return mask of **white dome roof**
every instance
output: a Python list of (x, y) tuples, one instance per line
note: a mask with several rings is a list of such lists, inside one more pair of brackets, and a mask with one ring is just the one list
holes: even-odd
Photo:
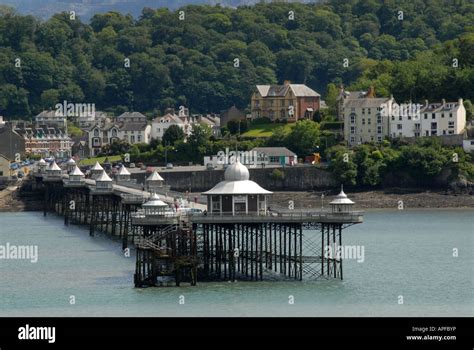
[(330, 202), (330, 204), (354, 204), (354, 202), (348, 198), (346, 194), (344, 192), (342, 186), (341, 187), (341, 191), (336, 197), (333, 201)]
[(41, 165), (47, 164), (45, 160), (42, 158), (38, 161), (38, 164), (43, 164)]
[(65, 163), (68, 165), (75, 165), (76, 163), (74, 159), (72, 158), (71, 158)]
[(245, 165), (241, 164), (239, 160), (237, 160), (227, 168), (224, 174), (225, 181), (242, 181), (249, 180), (249, 171)]

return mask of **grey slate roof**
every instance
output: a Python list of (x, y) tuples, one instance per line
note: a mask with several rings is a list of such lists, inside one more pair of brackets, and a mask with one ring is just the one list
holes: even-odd
[(259, 153), (263, 153), (270, 157), (285, 156), (297, 156), (296, 154), (285, 147), (256, 147), (251, 150), (251, 151), (255, 151)]

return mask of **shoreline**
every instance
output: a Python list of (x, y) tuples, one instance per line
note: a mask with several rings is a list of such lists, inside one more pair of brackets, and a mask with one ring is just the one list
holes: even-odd
[[(474, 195), (468, 194), (459, 194), (447, 193), (443, 191), (421, 190), (417, 191), (413, 189), (390, 189), (385, 190), (367, 191), (353, 192), (347, 191), (348, 197), (355, 202), (354, 210), (378, 210), (391, 209), (398, 210), (401, 202), (404, 210), (417, 209), (474, 209)], [(316, 209), (321, 209), (321, 194), (324, 194), (323, 205), (325, 209), (329, 208), (329, 203), (337, 196), (333, 193), (328, 195), (328, 191), (314, 192), (301, 192), (290, 191), (286, 192), (274, 192), (267, 205), (276, 208), (281, 208), (286, 207), (286, 203), (293, 201), (295, 211), (302, 208), (309, 209), (313, 208)], [(5, 189), (0, 192), (0, 212), (11, 212), (42, 211), (43, 207), (43, 201), (36, 198), (26, 197), (21, 195), (19, 190)], [(196, 194), (190, 193), (190, 197)]]

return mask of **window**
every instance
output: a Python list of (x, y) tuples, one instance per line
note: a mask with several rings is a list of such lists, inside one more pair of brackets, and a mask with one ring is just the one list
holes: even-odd
[(139, 142), (143, 141), (141, 139), (141, 135), (138, 135), (137, 137), (137, 141)]
[(382, 141), (382, 137), (380, 136), (378, 136), (377, 139), (378, 142), (381, 142)]
[(377, 114), (377, 124), (381, 124), (382, 122), (382, 118), (380, 114)]
[(362, 108), (362, 114), (365, 114), (365, 108)]
[(454, 121), (449, 121), (448, 124), (449, 129), (450, 128), (454, 128)]
[(432, 113), (432, 119), (435, 119), (436, 117), (435, 113)]
[(416, 132), (414, 133), (415, 137), (420, 137), (420, 132)]
[(135, 143), (135, 136), (131, 135), (133, 136), (130, 136), (130, 141), (131, 143)]
[(399, 121), (402, 121), (402, 116), (400, 114), (399, 119)]
[(402, 130), (402, 124), (397, 124), (397, 130)]
[(283, 108), (285, 105), (285, 101), (283, 98), (280, 102), (280, 104)]
[(365, 118), (362, 118), (362, 125), (365, 125)]
[(392, 114), (391, 120), (394, 121), (395, 119), (395, 118)]
[(429, 132), (427, 129), (425, 132), (425, 136), (429, 136)]
[(380, 134), (382, 133), (382, 126), (377, 126), (377, 133)]
[(369, 117), (367, 121), (369, 126), (370, 124), (371, 126), (371, 120)]
[(408, 120), (411, 120), (412, 119), (411, 115), (409, 115), (407, 116)]
[(451, 114), (450, 112), (449, 117), (452, 118), (453, 116), (452, 112)]
[(443, 112), (441, 115), (441, 118), (444, 118), (445, 116)]
[(350, 131), (351, 134), (355, 134), (355, 127), (353, 126), (351, 126)]
[(371, 141), (374, 141), (374, 137), (372, 135), (371, 137)]
[(219, 212), (220, 210), (220, 197), (218, 196), (212, 196), (212, 209), (213, 213), (215, 211)]
[(428, 115), (426, 114), (424, 114), (424, 119), (427, 119), (428, 117)]
[(94, 136), (99, 136), (99, 131), (100, 130), (96, 129), (94, 131)]
[(355, 122), (355, 115), (353, 114), (351, 114), (350, 119), (351, 120), (351, 124), (354, 124)]
[[(352, 143), (355, 142), (355, 139), (352, 135), (350, 138), (350, 142)], [(473, 140), (473, 142), (474, 142), (474, 141)]]
[(415, 130), (420, 130), (420, 125), (421, 124), (417, 123), (413, 126), (415, 126)]
[(431, 125), (431, 129), (437, 129), (437, 123), (436, 122), (432, 122)]
[(368, 108), (368, 114), (371, 114), (371, 108)]
[(433, 136), (437, 136), (437, 130), (432, 130), (431, 135)]
[(446, 130), (443, 130), (443, 135), (446, 135)]

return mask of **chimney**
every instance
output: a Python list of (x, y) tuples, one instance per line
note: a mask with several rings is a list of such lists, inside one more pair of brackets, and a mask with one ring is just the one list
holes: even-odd
[(459, 97), (458, 102), (460, 106), (463, 105), (463, 100), (464, 99), (460, 98)]
[(428, 107), (428, 103), (429, 105), (427, 98), (425, 101), (425, 107)]
[(291, 84), (291, 81), (289, 80), (284, 80), (284, 86), (287, 86)]
[(446, 101), (443, 97), (442, 102), (443, 107), (446, 103)]
[(375, 96), (375, 90), (373, 85), (371, 85), (368, 90), (367, 93), (366, 98), (374, 98)]

